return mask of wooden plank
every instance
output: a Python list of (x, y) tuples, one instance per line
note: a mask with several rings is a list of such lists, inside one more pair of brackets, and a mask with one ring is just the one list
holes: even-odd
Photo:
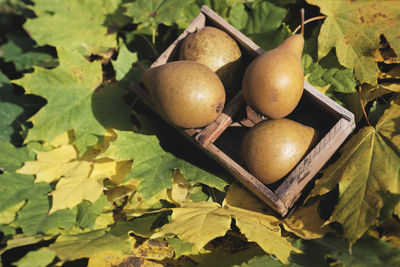
[(354, 129), (355, 125), (354, 121), (350, 124), (345, 118), (341, 118), (334, 126), (307, 155), (290, 174), (283, 183), (279, 186), (275, 192), (285, 204), (285, 205), (291, 208), (300, 196), (302, 191), (305, 187), (326, 163), (342, 144)]
[(195, 139), (202, 147), (206, 146), (210, 143), (215, 141), (232, 122), (233, 120), (232, 118), (239, 109), (244, 105), (244, 100), (240, 91), (232, 100), (225, 109), (215, 121), (211, 123), (202, 130), (197, 134)]
[(204, 147), (203, 146), (203, 150), (223, 166), (227, 170), (238, 180), (259, 198), (268, 205), (279, 213), (281, 214), (285, 214), (288, 212), (288, 208), (278, 195), (272, 191), (238, 164), (234, 161), (227, 155), (219, 149), (212, 143), (211, 143)]
[(196, 31), (199, 29), (203, 28), (205, 25), (206, 17), (201, 12), (191, 23), (182, 34), (180, 34), (176, 40), (159, 56), (156, 61), (155, 60), (151, 66), (151, 67), (155, 67), (161, 65), (162, 65), (174, 59), (174, 57), (177, 57), (177, 52), (178, 54), (177, 48), (179, 48), (179, 44), (187, 35)]
[(315, 99), (316, 100), (327, 109), (331, 110), (339, 116), (344, 118), (348, 121), (354, 121), (354, 114), (349, 111), (318, 90), (310, 84), (309, 83), (305, 81), (304, 84), (304, 89), (311, 93)]

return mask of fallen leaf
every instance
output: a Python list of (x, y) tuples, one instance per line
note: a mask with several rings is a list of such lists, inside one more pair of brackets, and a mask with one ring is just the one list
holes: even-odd
[(318, 180), (310, 196), (322, 195), (334, 189), (339, 183), (339, 201), (335, 208), (329, 221), (336, 221), (342, 224), (345, 237), (349, 240), (351, 244), (361, 237), (370, 227), (376, 225), (380, 211), (384, 203), (381, 195), (389, 192), (393, 194), (400, 194), (400, 159), (399, 155), (400, 147), (400, 121), (400, 97), (397, 97), (381, 117), (375, 127), (368, 126), (363, 128), (347, 142), (341, 151), (341, 156), (335, 163), (327, 167), (323, 172), (323, 176)]
[(383, 34), (397, 55), (400, 55), (400, 42), (397, 29), (400, 21), (400, 7), (394, 4), (390, 1), (379, 1), (375, 0), (365, 1), (337, 0), (328, 0), (324, 1), (308, 0), (308, 3), (319, 6), (322, 13), (327, 16), (321, 28), (318, 40), (318, 57), (321, 58), (327, 54), (334, 47), (340, 64), (348, 68), (355, 68), (355, 76), (360, 83), (368, 83), (373, 85), (377, 85), (378, 71), (378, 67), (375, 61), (375, 50), (379, 47), (380, 35)]
[(53, 204), (49, 213), (51, 213), (61, 209), (74, 207), (85, 199), (93, 203), (99, 198), (103, 191), (103, 180), (115, 174), (116, 170), (116, 162), (114, 161), (96, 162), (80, 161), (75, 168), (64, 174), (64, 177), (57, 183), (56, 188), (52, 193), (53, 199)]
[(36, 154), (36, 161), (28, 161), (24, 163), (24, 166), (16, 171), (17, 173), (26, 174), (36, 175), (35, 182), (45, 182), (49, 183), (57, 180), (61, 178), (67, 172), (76, 168), (78, 163), (77, 161), (72, 161), (78, 157), (78, 153), (73, 145), (64, 145), (59, 147), (52, 150), (46, 152), (42, 152), (38, 151)]
[[(286, 238), (281, 236), (281, 229), (279, 225), (282, 221), (282, 220), (259, 209), (265, 205), (243, 188), (231, 185), (228, 191), (227, 196), (224, 202), (224, 206), (232, 213), (232, 217), (235, 218), (237, 226), (250, 242), (254, 241), (266, 252), (275, 256), (284, 264), (288, 264), (290, 255), (292, 251), (296, 253), (301, 253), (301, 250), (293, 246)], [(253, 207), (253, 211), (245, 208), (249, 206)], [(251, 203), (257, 203), (254, 206)], [(254, 211), (254, 207), (256, 207), (256, 211)]]
[(306, 207), (305, 206), (299, 207), (287, 218), (283, 220), (284, 229), (295, 234), (303, 239), (312, 239), (321, 238), (328, 233), (334, 231), (328, 226), (324, 225), (325, 221), (319, 215), (318, 210), (318, 206), (319, 202), (315, 202), (312, 206)]
[(87, 267), (102, 267), (125, 266), (129, 266), (152, 267), (161, 267), (165, 265), (139, 257), (134, 256), (129, 254), (124, 254), (122, 255), (113, 251), (100, 251), (102, 252), (97, 252), (90, 256)]
[(193, 243), (199, 251), (210, 241), (217, 237), (225, 235), (226, 231), (230, 229), (231, 219), (230, 212), (222, 208), (218, 203), (212, 202), (201, 202), (199, 203), (188, 203), (182, 204), (182, 207), (172, 209), (172, 219), (171, 223), (164, 225), (160, 230), (151, 236), (152, 239), (162, 237), (168, 234), (175, 234), (183, 241)]
[(24, 256), (22, 258), (15, 262), (13, 262), (13, 265), (15, 265), (19, 267), (23, 267), (42, 266), (47, 266), (52, 263), (56, 256), (55, 252), (45, 247), (42, 247), (41, 249), (35, 250), (30, 251)]

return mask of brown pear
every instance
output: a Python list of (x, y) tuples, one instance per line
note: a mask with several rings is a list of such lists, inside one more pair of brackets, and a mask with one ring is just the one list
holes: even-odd
[(277, 47), (259, 56), (253, 60), (246, 70), (242, 82), (243, 95), (247, 104), (255, 110), (273, 119), (283, 118), (292, 112), (300, 101), (303, 92), (304, 80), (304, 74), (301, 62), (301, 58), (304, 44), (304, 38), (300, 33), (289, 37), (281, 44)]
[(142, 81), (149, 92), (152, 98), (155, 108), (162, 116), (174, 125), (184, 128), (195, 128), (202, 127), (210, 123), (216, 119), (222, 111), (225, 103), (225, 91), (222, 83), (219, 78), (211, 69), (204, 65), (193, 61), (176, 61), (148, 69), (142, 74)]
[(245, 135), (242, 141), (241, 148), (241, 153), (244, 161), (250, 173), (263, 183), (268, 184), (274, 183), (289, 173), (304, 156), (316, 139), (316, 131), (311, 127), (307, 126), (286, 118), (274, 120), (267, 120), (260, 123), (251, 128)]
[(222, 81), (226, 89), (229, 90), (237, 80), (240, 70), (242, 53), (236, 41), (227, 33), (215, 27), (207, 26), (187, 36), (183, 41), (180, 48), (179, 59), (182, 60), (192, 60), (206, 65), (218, 75)]

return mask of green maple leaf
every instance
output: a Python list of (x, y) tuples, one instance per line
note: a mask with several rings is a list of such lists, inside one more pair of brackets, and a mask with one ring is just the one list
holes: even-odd
[(353, 70), (344, 68), (332, 61), (336, 59), (333, 54), (331, 54), (318, 62), (318, 63), (312, 61), (311, 55), (305, 54), (302, 59), (304, 70), (304, 74), (307, 78), (307, 81), (318, 88), (325, 88), (321, 91), (324, 93), (330, 92), (351, 93), (355, 93), (356, 82), (353, 76)]
[(104, 135), (107, 127), (115, 127), (125, 129), (129, 129), (129, 108), (123, 103), (123, 96), (126, 92), (124, 90), (107, 85), (99, 87), (102, 81), (102, 72), (100, 62), (89, 62), (77, 52), (71, 52), (58, 48), (58, 53), (60, 65), (52, 70), (36, 67), (33, 73), (27, 74), (22, 78), (13, 82), (23, 87), (27, 92), (41, 96), (47, 100), (48, 104), (30, 119), (34, 126), (28, 133), (26, 141), (39, 140), (50, 142), (59, 135), (69, 130), (73, 129), (75, 134), (75, 143), (81, 153), (85, 152), (86, 148), (90, 147), (98, 142), (98, 137)]
[(1, 46), (0, 49), (3, 51), (2, 56), (6, 62), (11, 62), (14, 64), (17, 71), (22, 71), (22, 70), (31, 68), (32, 66), (39, 65), (43, 64), (52, 60), (53, 56), (48, 53), (48, 49), (37, 47), (35, 47), (35, 42), (30, 38), (26, 36), (7, 35), (8, 42)]
[(377, 84), (378, 72), (378, 67), (374, 58), (374, 52), (378, 47), (380, 40), (380, 34), (384, 35), (398, 56), (400, 53), (400, 41), (397, 30), (400, 25), (400, 6), (392, 1), (380, 1), (376, 0), (364, 1), (336, 0), (328, 0), (324, 1), (308, 0), (310, 4), (318, 5), (321, 9), (321, 12), (327, 16), (321, 29), (318, 42), (318, 55), (320, 59), (327, 54), (332, 48), (336, 48), (336, 53), (338, 57), (340, 64), (348, 68), (355, 68), (355, 73), (357, 80), (361, 83)]
[(108, 203), (107, 199), (105, 195), (101, 195), (98, 200), (96, 200), (93, 204), (89, 201), (85, 200), (82, 202), (77, 206), (77, 210), (76, 225), (82, 228), (93, 228), (97, 218), (100, 216), (103, 210), (107, 205)]
[(270, 32), (280, 27), (284, 18), (285, 18), (287, 12), (285, 8), (279, 7), (272, 3), (265, 1), (257, 0), (247, 5), (247, 8), (245, 5), (241, 4), (234, 5), (231, 10), (228, 20), (235, 27), (247, 35), (257, 34), (262, 33)]
[(146, 34), (151, 34), (154, 36), (158, 26), (158, 24), (164, 24), (171, 27), (175, 23), (182, 23), (182, 21), (190, 21), (192, 17), (187, 17), (184, 11), (187, 6), (191, 4), (194, 0), (185, 1), (183, 2), (179, 0), (136, 0), (135, 2), (126, 4), (127, 12), (125, 14), (132, 17), (135, 24), (138, 24), (138, 31), (142, 32)]
[(176, 157), (172, 154), (166, 151), (160, 146), (158, 138), (154, 135), (149, 135), (132, 132), (115, 131), (118, 136), (116, 140), (110, 143), (108, 150), (101, 157), (109, 157), (118, 161), (123, 160), (134, 160), (131, 172), (125, 180), (133, 178), (139, 180), (138, 191), (142, 194), (145, 199), (150, 199), (151, 197), (164, 190), (171, 187), (172, 183), (174, 170), (178, 169), (192, 185), (199, 183), (207, 184), (208, 186), (216, 188), (221, 191), (227, 184), (224, 180), (185, 161)]
[[(90, 257), (94, 253), (106, 250), (123, 253), (127, 253), (131, 247), (131, 244), (128, 239), (129, 237), (129, 229), (123, 229), (120, 224), (116, 224), (111, 228), (101, 229), (79, 234), (61, 235), (54, 243), (49, 246), (50, 249), (56, 252), (58, 258), (64, 261)], [(122, 225), (127, 223), (121, 223)]]
[(337, 182), (339, 182), (339, 201), (329, 221), (336, 221), (342, 224), (345, 236), (352, 243), (363, 235), (371, 226), (375, 225), (379, 217), (380, 211), (384, 204), (383, 194), (389, 192), (393, 194), (400, 194), (400, 97), (397, 97), (381, 117), (375, 127), (368, 126), (363, 128), (349, 140), (347, 144), (343, 147), (341, 157), (333, 164), (328, 167), (323, 173), (323, 177), (317, 181), (316, 186), (311, 195), (325, 194), (336, 187)]
[(274, 48), (280, 44), (284, 40), (291, 35), (291, 32), (286, 25), (282, 24), (282, 22), (286, 15), (287, 11), (286, 9), (269, 2), (257, 0), (253, 2), (244, 4), (237, 1), (231, 8), (229, 12), (228, 22), (238, 29), (251, 39), (266, 51)]
[(305, 252), (305, 255), (297, 255), (293, 258), (294, 262), (299, 263), (303, 266), (329, 266), (328, 259), (331, 263), (335, 259), (335, 265), (340, 266), (363, 267), (366, 266), (397, 266), (400, 259), (400, 249), (391, 247), (389, 244), (380, 239), (378, 239), (368, 236), (366, 236), (356, 242), (350, 251), (345, 240), (330, 236), (319, 239), (309, 240), (302, 240), (302, 246)]
[(14, 211), (17, 213), (16, 220), (12, 224), (13, 226), (20, 227), (24, 233), (30, 235), (38, 233), (44, 233), (55, 228), (62, 228), (67, 229), (72, 227), (76, 216), (72, 211), (64, 210), (58, 212), (51, 215), (47, 215), (50, 208), (48, 194), (51, 190), (50, 185), (46, 183), (33, 183), (34, 177), (30, 176), (6, 172), (0, 175), (0, 184), (1, 188), (0, 201), (1, 206), (0, 211), (2, 211), (15, 206), (23, 202), (27, 203), (20, 209)]
[(12, 263), (18, 267), (22, 267), (41, 266), (47, 266), (51, 264), (56, 256), (56, 252), (52, 251), (45, 247), (44, 247), (37, 250), (31, 251), (26, 254), (26, 255), (16, 262)]
[(26, 121), (44, 105), (45, 101), (39, 96), (23, 94), (16, 94), (14, 89), (7, 76), (0, 72), (0, 118), (0, 140), (11, 142), (16, 145), (21, 144), (26, 133), (26, 129), (30, 127)]
[(113, 14), (118, 6), (114, 5), (115, 1), (107, 0), (88, 0), (80, 1), (76, 0), (66, 1), (58, 0), (54, 1), (44, 0), (35, 0), (33, 6), (29, 6), (37, 16), (36, 18), (28, 18), (24, 26), (39, 46), (50, 45), (64, 48), (69, 50), (78, 49), (82, 54), (87, 55), (102, 52), (117, 46), (116, 37), (116, 33), (108, 33), (108, 28), (104, 25), (107, 17)]
[(222, 236), (230, 229), (231, 221), (231, 213), (227, 210), (222, 208), (218, 203), (212, 202), (199, 202), (197, 203), (185, 203), (182, 207), (173, 209), (172, 218), (171, 223), (165, 225), (157, 232), (150, 237), (153, 238), (157, 238), (162, 237), (168, 234), (175, 234), (183, 241), (192, 243), (196, 246), (197, 250), (201, 250), (207, 243), (217, 237)]
[(12, 140), (12, 136), (19, 128), (18, 122), (17, 119), (23, 112), (23, 108), (15, 104), (11, 103), (6, 103), (0, 102), (0, 142), (9, 142)]

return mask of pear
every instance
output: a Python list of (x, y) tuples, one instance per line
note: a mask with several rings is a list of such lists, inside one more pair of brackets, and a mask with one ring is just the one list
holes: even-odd
[(203, 64), (192, 61), (176, 61), (145, 70), (142, 74), (142, 81), (149, 92), (152, 98), (156, 110), (166, 119), (171, 123), (179, 127), (186, 128), (197, 128), (202, 127), (212, 122), (219, 116), (223, 109), (225, 102), (225, 90), (221, 81), (217, 75), (209, 68)]
[(289, 173), (298, 163), (313, 144), (316, 139), (316, 132), (314, 128), (307, 126), (286, 118), (263, 121), (248, 130), (243, 138), (241, 146), (241, 154), (249, 172), (263, 183), (268, 184), (274, 183)]
[(304, 79), (304, 74), (301, 62), (301, 58), (304, 44), (304, 39), (302, 34), (296, 34), (289, 37), (277, 47), (259, 56), (254, 60), (250, 64), (246, 70), (242, 82), (243, 95), (247, 104), (256, 111), (265, 115), (272, 119), (278, 119), (286, 116), (292, 112), (299, 102), (303, 93)]
[(241, 63), (242, 53), (236, 41), (227, 33), (215, 27), (207, 26), (187, 36), (182, 43), (179, 52), (179, 60), (192, 60), (206, 65), (218, 75), (222, 81), (225, 88), (229, 91), (234, 84), (238, 80), (239, 72), (241, 68)]

